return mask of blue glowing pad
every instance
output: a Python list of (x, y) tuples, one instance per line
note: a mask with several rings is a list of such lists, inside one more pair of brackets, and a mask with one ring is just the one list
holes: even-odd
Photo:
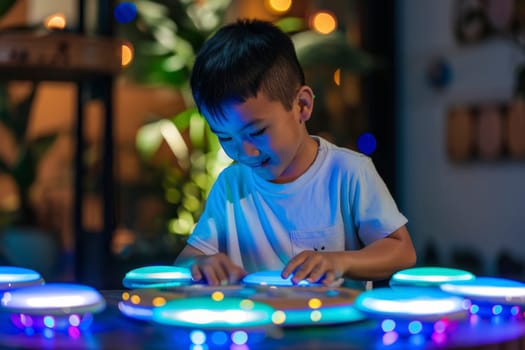
[(150, 266), (138, 268), (130, 271), (126, 274), (123, 280), (123, 285), (128, 288), (157, 288), (166, 287), (187, 285), (192, 283), (191, 271), (185, 267), (158, 265), (160, 266)]
[(285, 279), (281, 277), (281, 270), (267, 270), (269, 271), (264, 271), (252, 273), (245, 276), (242, 281), (242, 284), (252, 286), (274, 286), (278, 287), (289, 286), (322, 286), (318, 283), (310, 283), (309, 281), (305, 280), (300, 281), (298, 284), (293, 284), (292, 279), (294, 275), (291, 275)]
[(40, 285), (44, 284), (44, 280), (41, 275), (37, 272), (30, 269), (18, 267), (6, 266), (0, 266), (0, 291), (3, 291), (21, 287), (36, 285)]
[(65, 283), (49, 283), (44, 285), (32, 286), (17, 289), (10, 291), (4, 293), (1, 300), (2, 310), (14, 313), (41, 314), (66, 314), (90, 312), (98, 312), (104, 309), (105, 305), (105, 300), (96, 290), (90, 287), (82, 285)]
[(15, 326), (27, 330), (66, 330), (74, 332), (89, 327), (93, 318), (92, 314), (101, 311), (105, 308), (105, 300), (96, 290), (88, 286), (65, 283), (51, 283), (43, 285), (30, 286), (5, 292), (1, 298), (2, 311), (10, 313), (10, 317)]
[(379, 288), (363, 292), (356, 299), (354, 304), (356, 308), (372, 318), (381, 319), (385, 318), (415, 320), (430, 322), (436, 321), (446, 317), (448, 319), (461, 319), (467, 316), (467, 307), (464, 298), (448, 294), (438, 289), (415, 287), (400, 287), (398, 288)]
[(153, 309), (153, 321), (165, 325), (206, 329), (239, 329), (262, 328), (272, 325), (272, 316), (275, 311), (272, 307), (266, 304), (247, 299), (237, 298), (223, 298), (189, 297), (191, 298), (173, 300), (168, 302), (163, 306)]
[(508, 279), (492, 277), (479, 277), (474, 280), (449, 283), (441, 285), (440, 288), (445, 292), (465, 297), (472, 300), (481, 301), (495, 304), (516, 305), (525, 306), (525, 285), (524, 283)]
[(458, 269), (441, 267), (417, 267), (399, 271), (393, 275), (390, 281), (390, 286), (408, 286), (431, 287), (439, 287), (440, 284), (455, 281), (466, 281), (473, 280), (477, 277), (470, 272)]

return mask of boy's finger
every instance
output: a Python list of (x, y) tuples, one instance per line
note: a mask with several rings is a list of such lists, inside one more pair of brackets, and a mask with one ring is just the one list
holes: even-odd
[(197, 264), (193, 264), (195, 265), (192, 265), (191, 270), (192, 280), (195, 281), (201, 281), (202, 279), (202, 275), (200, 271), (199, 267)]
[(284, 268), (281, 273), (281, 277), (286, 279), (287, 278), (293, 273), (294, 273), (297, 268), (302, 264), (304, 260), (301, 254), (299, 254), (292, 258)]
[(215, 269), (208, 265), (203, 267), (202, 268), (202, 272), (206, 279), (208, 285), (212, 286), (216, 286), (219, 285), (221, 279), (220, 278), (217, 274), (215, 270)]

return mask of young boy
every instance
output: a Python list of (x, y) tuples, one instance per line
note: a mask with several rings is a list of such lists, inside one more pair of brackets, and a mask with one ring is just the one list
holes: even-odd
[(220, 174), (209, 195), (205, 209), (186, 246), (177, 258), (175, 264), (190, 266), (194, 280), (203, 280), (211, 285), (235, 283), (248, 273), (266, 270), (281, 270), (283, 279), (292, 275), (294, 284), (304, 279), (330, 285), (341, 277), (357, 280), (375, 280), (388, 278), (396, 271), (413, 266), (416, 260), (415, 250), (405, 225), (407, 220), (400, 212), (369, 157), (334, 145), (321, 138), (309, 135), (305, 124), (311, 116), (314, 102), (314, 92), (304, 81), (304, 73), (297, 59), (291, 39), (271, 23), (255, 20), (242, 20), (224, 27), (205, 43), (196, 59), (191, 78), (192, 92), (197, 105), (228, 155), (235, 161)]

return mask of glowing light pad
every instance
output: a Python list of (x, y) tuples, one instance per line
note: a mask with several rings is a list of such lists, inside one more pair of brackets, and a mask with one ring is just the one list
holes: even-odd
[(419, 287), (399, 287), (394, 289), (388, 288), (380, 288), (363, 292), (356, 298), (355, 307), (371, 318), (380, 321), (381, 330), (386, 334), (394, 334), (404, 336), (433, 336), (446, 333), (450, 323), (466, 318), (468, 314), (464, 299), (460, 297), (451, 295), (438, 289)]
[(5, 292), (1, 300), (2, 308), (4, 311), (33, 314), (64, 314), (90, 312), (97, 312), (102, 310), (105, 306), (105, 301), (101, 295), (94, 289), (90, 287), (81, 285), (64, 283), (49, 283), (45, 285), (27, 287)]
[(292, 279), (294, 275), (291, 275), (285, 279), (281, 277), (281, 270), (270, 270), (268, 271), (262, 271), (246, 275), (242, 280), (242, 284), (254, 286), (276, 286), (280, 287), (285, 286), (319, 286), (322, 284), (316, 283), (310, 283), (309, 281), (305, 280), (300, 281), (298, 284), (293, 284)]
[(272, 324), (272, 316), (275, 311), (271, 306), (258, 302), (247, 299), (237, 298), (231, 298), (217, 299), (202, 297), (193, 297), (191, 298), (181, 299), (169, 301), (163, 306), (153, 309), (153, 321), (158, 323), (167, 325), (207, 329), (236, 329), (263, 328)]
[(379, 288), (363, 292), (355, 299), (355, 305), (357, 309), (374, 318), (382, 318), (387, 317), (401, 319), (415, 319), (433, 321), (446, 317), (450, 319), (458, 319), (466, 317), (466, 311), (464, 298), (453, 296), (438, 289), (432, 289), (413, 287), (393, 288)]
[(520, 316), (521, 310), (525, 304), (525, 284), (520, 282), (504, 278), (488, 277), (479, 277), (474, 280), (442, 284), (440, 287), (445, 292), (465, 297), (471, 301), (470, 310), (472, 314), (478, 314), (486, 316), (496, 316), (500, 315), (507, 316)]
[(272, 316), (272, 321), (277, 325), (285, 327), (288, 326), (297, 326), (320, 325), (344, 323), (360, 321), (366, 318), (365, 314), (356, 309), (353, 304), (358, 291), (342, 288), (332, 289), (325, 287), (312, 287), (308, 288), (298, 287), (283, 288), (271, 287), (266, 287), (264, 293), (259, 286), (259, 291), (252, 298), (270, 305), (277, 310)]
[(150, 266), (138, 268), (130, 271), (126, 274), (123, 280), (123, 285), (128, 288), (158, 288), (163, 287), (187, 285), (192, 283), (191, 271), (187, 267), (169, 266), (160, 265), (158, 266)]
[(363, 320), (366, 316), (355, 308), (353, 304), (358, 291), (345, 288), (311, 287), (307, 288), (301, 287), (289, 287), (261, 286), (251, 287), (238, 285), (234, 286), (215, 287), (204, 285), (191, 285), (189, 286), (173, 287), (158, 289), (138, 289), (124, 292), (119, 307), (120, 311), (125, 315), (132, 318), (143, 320), (151, 320), (155, 309), (168, 303), (172, 300), (192, 298), (211, 299), (218, 301), (231, 298), (249, 300), (266, 304), (274, 308), (275, 312), (271, 316), (273, 324), (281, 326), (301, 326), (346, 323)]
[(477, 277), (470, 272), (458, 269), (439, 267), (417, 267), (399, 271), (393, 275), (390, 281), (390, 286), (396, 286), (400, 285), (426, 287), (439, 287), (440, 284), (453, 281), (464, 281), (473, 280)]
[(82, 328), (89, 326), (92, 320), (92, 314), (101, 311), (105, 308), (105, 300), (96, 290), (90, 287), (81, 285), (64, 283), (51, 283), (45, 285), (31, 286), (13, 290), (4, 293), (1, 302), (1, 306), (0, 310), (11, 313), (11, 319), (16, 326), (25, 329), (57, 329)]
[(30, 269), (18, 267), (6, 266), (0, 266), (0, 291), (3, 291), (21, 287), (36, 285), (40, 285), (44, 284), (44, 280), (41, 275), (37, 272)]

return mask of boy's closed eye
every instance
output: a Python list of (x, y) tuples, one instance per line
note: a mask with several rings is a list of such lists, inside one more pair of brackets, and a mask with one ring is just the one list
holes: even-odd
[[(266, 131), (266, 128), (263, 128), (251, 133), (249, 133), (250, 138), (251, 137), (255, 137), (263, 135)], [(227, 142), (232, 140), (232, 137), (218, 135), (217, 138), (218, 136), (219, 141), (223, 142)]]
[(250, 137), (256, 137), (261, 135), (265, 133), (266, 132), (266, 128), (262, 128), (254, 132), (249, 134)]
[(221, 136), (217, 136), (220, 142), (227, 142), (232, 140), (232, 138), (230, 137)]

